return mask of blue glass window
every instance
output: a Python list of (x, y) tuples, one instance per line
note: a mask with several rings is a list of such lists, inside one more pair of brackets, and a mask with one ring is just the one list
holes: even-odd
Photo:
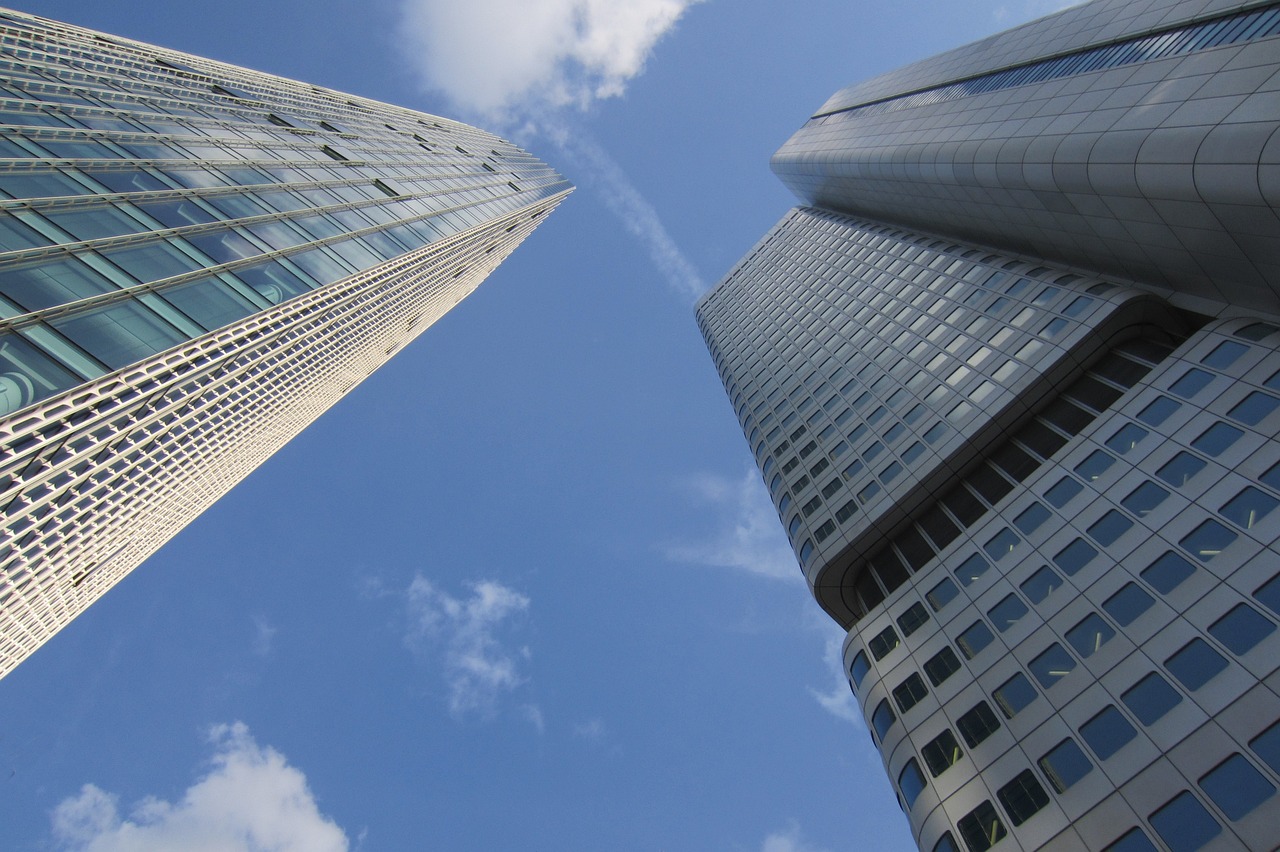
[(33, 345), (12, 332), (0, 333), (0, 415), (8, 415), (32, 403), (78, 385), (81, 379), (47, 356)]
[(1201, 459), (1186, 452), (1179, 452), (1158, 470), (1156, 475), (1162, 480), (1175, 487), (1182, 487), (1194, 476), (1206, 467), (1206, 462)]
[(1236, 604), (1226, 615), (1212, 623), (1208, 631), (1213, 638), (1222, 643), (1231, 653), (1237, 655), (1247, 654), (1263, 640), (1275, 632), (1276, 626), (1247, 604)]
[(948, 579), (944, 579), (926, 594), (926, 598), (934, 612), (939, 611), (958, 596), (959, 592), (954, 583)]
[(1199, 780), (1199, 786), (1232, 822), (1240, 820), (1274, 795), (1276, 788), (1268, 781), (1241, 754), (1237, 753), (1229, 757)]
[(966, 658), (972, 660), (994, 640), (994, 636), (984, 622), (978, 621), (973, 624), (960, 635), (956, 643)]
[(42, 260), (13, 266), (0, 271), (0, 293), (29, 312), (76, 301), (116, 290), (117, 286), (78, 259), (68, 258), (61, 260)]
[(1194, 531), (1179, 541), (1180, 545), (1202, 562), (1210, 562), (1215, 558), (1237, 538), (1237, 534), (1233, 532), (1214, 520), (1205, 520)]
[(1122, 506), (1139, 518), (1143, 518), (1162, 503), (1169, 495), (1169, 491), (1149, 481), (1141, 484), (1121, 501)]
[(1222, 515), (1243, 529), (1252, 529), (1280, 504), (1277, 499), (1256, 488), (1250, 486), (1245, 488), (1219, 510)]
[(1073, 739), (1068, 738), (1064, 740), (1039, 759), (1038, 764), (1050, 784), (1059, 794), (1063, 793), (1090, 772), (1094, 767)]
[(1192, 447), (1212, 457), (1217, 457), (1227, 450), (1244, 434), (1241, 430), (1222, 422), (1217, 422), (1206, 430), (1191, 442)]
[(1065, 573), (1069, 576), (1074, 576), (1091, 561), (1097, 556), (1098, 551), (1082, 539), (1077, 538), (1053, 558), (1054, 563)]
[(1159, 852), (1156, 848), (1142, 831), (1141, 829), (1134, 827), (1105, 848), (1102, 852)]
[(977, 580), (991, 567), (981, 555), (973, 554), (957, 567), (954, 572), (961, 585), (968, 586)]
[(1044, 494), (1048, 502), (1056, 508), (1061, 508), (1082, 490), (1082, 485), (1070, 476), (1061, 479)]
[(1256, 426), (1280, 406), (1280, 400), (1270, 395), (1256, 391), (1250, 393), (1247, 397), (1230, 410), (1228, 415), (1232, 419), (1250, 426)]
[(1254, 752), (1261, 759), (1275, 772), (1280, 773), (1280, 722), (1276, 722), (1249, 742), (1249, 746)]
[(1041, 504), (1037, 502), (1030, 506), (1016, 517), (1013, 524), (1024, 534), (1029, 534), (1042, 525), (1052, 514)]
[(860, 686), (862, 681), (870, 670), (870, 664), (864, 651), (858, 651), (850, 665), (850, 675), (852, 683), (854, 687)]
[(1118, 591), (1103, 603), (1103, 608), (1121, 627), (1126, 627), (1149, 609), (1154, 603), (1153, 599), (1135, 583), (1130, 582), (1126, 584)]
[(1196, 572), (1194, 565), (1181, 556), (1170, 550), (1154, 561), (1146, 568), (1142, 570), (1140, 576), (1161, 594), (1166, 595), (1170, 593)]
[(1004, 528), (984, 544), (984, 550), (993, 561), (998, 561), (1012, 552), (1020, 541), (1017, 535), (1008, 528)]
[(1217, 822), (1189, 791), (1183, 791), (1155, 812), (1150, 815), (1149, 820), (1153, 828), (1172, 852), (1193, 852), (1203, 847), (1221, 832), (1221, 827)]
[(912, 808), (919, 795), (926, 786), (926, 781), (914, 757), (907, 762), (898, 779), (898, 785), (904, 799), (908, 811)]
[(1203, 640), (1197, 637), (1165, 661), (1166, 668), (1185, 686), (1192, 691), (1200, 689), (1216, 675), (1228, 667), (1227, 661)]
[(1100, 760), (1105, 760), (1117, 752), (1136, 736), (1136, 731), (1123, 715), (1114, 706), (1110, 705), (1080, 727), (1080, 734)]
[(1043, 688), (1050, 688), (1071, 672), (1077, 665), (1076, 660), (1056, 642), (1030, 662), (1028, 668)]
[(1005, 632), (1020, 620), (1028, 611), (1027, 606), (1015, 595), (1009, 594), (987, 612), (998, 632)]
[(1202, 359), (1201, 363), (1212, 368), (1220, 370), (1227, 368), (1250, 348), (1235, 341), (1224, 341)]
[(1029, 705), (1038, 697), (1038, 693), (1024, 675), (1019, 672), (995, 690), (993, 696), (997, 704), (1006, 718), (1012, 719), (1016, 714)]
[(1088, 528), (1089, 535), (1105, 547), (1112, 544), (1122, 535), (1133, 526), (1133, 522), (1126, 516), (1115, 510), (1110, 510)]
[(882, 700), (878, 705), (872, 716), (872, 726), (876, 733), (879, 741), (883, 742), (885, 735), (896, 720), (896, 718), (887, 700)]
[(1186, 399), (1192, 398), (1209, 384), (1213, 378), (1213, 374), (1197, 368), (1191, 368), (1170, 386), (1170, 391), (1176, 395)]
[(1122, 700), (1144, 725), (1149, 726), (1161, 718), (1182, 700), (1182, 696), (1157, 673), (1153, 672), (1144, 677), (1122, 695)]
[(1133, 424), (1126, 424), (1110, 437), (1106, 442), (1106, 446), (1119, 454), (1124, 455), (1134, 448), (1149, 432)]
[(1115, 636), (1115, 631), (1097, 613), (1091, 613), (1069, 630), (1066, 635), (1069, 643), (1082, 658), (1088, 658), (1101, 649), (1103, 645)]
[(111, 369), (117, 369), (169, 348), (187, 339), (183, 334), (142, 305), (131, 299), (53, 320), (50, 324), (64, 335)]
[(1137, 416), (1139, 420), (1151, 426), (1159, 426), (1181, 407), (1181, 404), (1165, 396), (1159, 396), (1142, 410)]
[(1030, 599), (1033, 604), (1040, 604), (1056, 589), (1063, 585), (1061, 577), (1048, 566), (1042, 566), (1034, 574), (1020, 585), (1021, 590)]

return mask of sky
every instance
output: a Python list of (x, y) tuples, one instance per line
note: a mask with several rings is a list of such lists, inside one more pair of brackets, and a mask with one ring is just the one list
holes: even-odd
[(768, 169), (768, 157), (836, 89), (1055, 10), (1063, 3), (1029, 0), (926, 0), (880, 5), (846, 0), (369, 0), (59, 1), (21, 4), (22, 10), (477, 124), (515, 139), (564, 173), (579, 189), (474, 293), (0, 682), (0, 843), (12, 850), (715, 850), (781, 852), (916, 848), (839, 666), (841, 633), (812, 602), (698, 333), (692, 306), (795, 202)]

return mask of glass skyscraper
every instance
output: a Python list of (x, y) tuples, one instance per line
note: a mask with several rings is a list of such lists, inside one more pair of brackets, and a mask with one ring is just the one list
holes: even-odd
[(0, 10), (0, 502), (0, 676), (9, 670), (479, 284), (568, 193), (570, 184), (544, 164), (501, 138), (453, 121), (28, 15)]
[(698, 322), (816, 602), (844, 628), (847, 675), (921, 849), (1273, 849), (1280, 833), (1280, 275), (1280, 6), (1270, 3), (1097, 0), (838, 92), (774, 155), (773, 169), (802, 201), (698, 304)]

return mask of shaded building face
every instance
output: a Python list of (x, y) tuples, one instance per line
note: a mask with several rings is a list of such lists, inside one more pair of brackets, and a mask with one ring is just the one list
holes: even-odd
[(0, 674), (5, 673), (373, 370), (476, 287), (568, 192), (570, 186), (549, 167), (502, 139), (456, 122), (18, 13), (0, 12), (0, 477), (6, 509), (0, 577)]
[[(1225, 226), (1213, 180), (1240, 177), (1201, 168), (1202, 144), (1178, 150), (1179, 162), (1207, 177), (1202, 198), (1176, 200), (1151, 185), (1128, 195), (1100, 179), (1077, 196), (1066, 185), (1023, 191), (1040, 160), (1026, 152), (1027, 169), (1005, 169), (1045, 136), (1054, 109), (1096, 135), (1092, 150), (1113, 152), (1142, 115), (1164, 127), (1189, 118), (1183, 70), (1212, 67), (1194, 90), (1255, 107), (1216, 118), (1230, 135), (1280, 127), (1255, 97), (1280, 70), (1280, 9), (1212, 8), (1196, 19), (1171, 2), (1128, 13), (1120, 3), (1088, 4), (839, 93), (775, 156), (774, 167), (808, 206), (791, 211), (698, 305), (699, 325), (815, 599), (849, 633), (844, 656), (851, 684), (921, 849), (1269, 847), (1280, 834), (1280, 701), (1274, 689), (1280, 641), (1280, 525), (1280, 339), (1271, 238), (1254, 239), (1276, 215), (1257, 178), (1275, 164), (1263, 145), (1237, 150), (1251, 165), (1257, 203), (1235, 211), (1241, 232)], [(1181, 209), (1232, 251), (1214, 276), (1216, 258), (1189, 243), (1163, 254), (1156, 226), (1186, 236), (1179, 221), (1149, 222), (1135, 210)], [(1112, 109), (1100, 94), (1122, 71), (1134, 86), (1159, 71), (1171, 81)], [(984, 158), (994, 159), (965, 175), (937, 164)], [(1042, 57), (1049, 42), (1075, 56)], [(1176, 104), (1158, 109), (1168, 91), (1183, 91)], [(1136, 154), (1127, 173), (1143, 172)]]

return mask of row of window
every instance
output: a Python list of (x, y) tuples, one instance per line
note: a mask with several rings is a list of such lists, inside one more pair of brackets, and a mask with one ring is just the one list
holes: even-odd
[[(991, 508), (1050, 459), (1073, 436), (1090, 424), (1124, 392), (1117, 385), (1130, 388), (1171, 350), (1150, 341), (1134, 341), (1117, 347), (1027, 424), (987, 455), (982, 463), (918, 516), (916, 521), (870, 557), (845, 597), (859, 619), (871, 611), (908, 580), (909, 572), (919, 571), (968, 528), (979, 522)], [(1040, 525), (1050, 515), (1043, 505), (1035, 504), (1017, 516), (1013, 524), (1026, 534)], [(1007, 553), (1020, 539), (1007, 528), (986, 544), (984, 549), (994, 557)], [(965, 560), (956, 574), (966, 586), (977, 577), (973, 569), (986, 561)], [(1123, 428), (1110, 440), (1120, 443), (1133, 437)]]
[(1082, 51), (1013, 68), (994, 72), (896, 97), (814, 116), (805, 126), (817, 126), (858, 116), (866, 116), (940, 103), (967, 97), (1130, 64), (1192, 53), (1223, 45), (1256, 40), (1280, 33), (1280, 9), (1271, 8), (1232, 15)]

